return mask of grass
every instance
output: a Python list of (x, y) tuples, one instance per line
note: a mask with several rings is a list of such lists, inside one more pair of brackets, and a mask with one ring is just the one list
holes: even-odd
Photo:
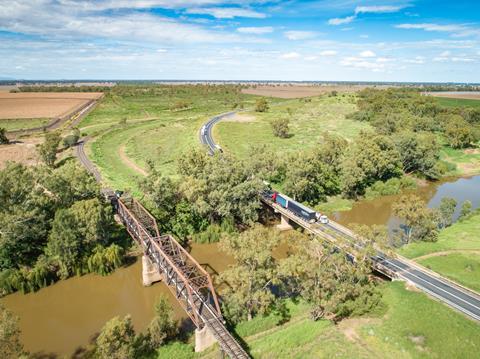
[[(129, 160), (145, 171), (148, 167), (147, 163), (151, 162), (157, 170), (166, 175), (175, 175), (176, 160), (185, 150), (199, 146), (198, 132), (202, 124), (213, 115), (231, 110), (236, 103), (250, 108), (254, 104), (255, 96), (239, 94), (234, 86), (118, 86), (105, 96), (96, 109), (85, 118), (80, 125), (82, 134), (95, 137), (87, 150), (92, 159), (99, 168), (107, 185), (120, 189), (128, 189), (138, 194), (137, 181), (142, 176), (119, 156), (120, 150), (124, 151)], [(173, 110), (172, 106), (180, 102), (188, 103), (188, 107), (181, 111)]]
[(43, 126), (49, 124), (51, 121), (51, 119), (45, 118), (35, 118), (31, 119), (0, 119), (0, 128), (4, 128), (8, 131), (16, 130), (33, 128)]
[[(265, 145), (280, 153), (286, 153), (314, 147), (318, 142), (323, 131), (332, 131), (341, 135), (348, 139), (352, 139), (363, 129), (369, 129), (369, 124), (347, 119), (344, 116), (356, 110), (354, 94), (346, 94), (341, 96), (333, 97), (322, 96), (311, 98), (311, 103), (300, 99), (286, 100), (275, 105), (270, 106), (270, 110), (264, 113), (248, 112), (244, 114), (253, 117), (253, 121), (237, 122), (230, 122), (224, 121), (216, 125), (214, 129), (214, 138), (226, 150), (243, 158), (248, 157), (249, 148), (253, 145)], [(290, 118), (290, 127), (291, 137), (283, 139), (273, 136), (270, 123), (273, 119), (285, 117)]]
[(451, 253), (451, 254), (427, 258), (422, 260), (418, 260), (419, 263), (443, 275), (476, 291), (480, 292), (480, 254), (458, 253)]
[(346, 211), (351, 210), (353, 205), (354, 201), (349, 199), (343, 198), (339, 196), (329, 197), (327, 202), (318, 204), (314, 209), (322, 213), (331, 214), (335, 212), (342, 211)]
[[(477, 356), (480, 346), (478, 339), (480, 332), (480, 326), (444, 305), (429, 298), (425, 294), (406, 290), (402, 281), (381, 284), (386, 310), (374, 316), (348, 319), (337, 325), (325, 320), (314, 322), (308, 318), (306, 304), (288, 302), (292, 318), (286, 323), (277, 326), (275, 314), (254, 319), (250, 322), (238, 324), (236, 332), (246, 341), (253, 358), (382, 358), (388, 353), (387, 357), (410, 358), (472, 358)], [(202, 353), (193, 353), (192, 344), (173, 343), (161, 348), (158, 352), (158, 358), (217, 358), (218, 349), (212, 349)]]
[[(400, 249), (399, 253), (409, 258), (413, 259), (417, 258), (419, 263), (432, 269), (432, 270), (474, 290), (480, 291), (480, 257), (478, 253), (480, 250), (480, 212), (479, 211), (465, 219), (460, 221), (441, 231), (437, 242), (424, 242), (412, 243)], [(431, 256), (426, 258), (418, 258), (437, 252), (438, 256)]]
[(435, 97), (435, 98), (440, 105), (447, 107), (480, 107), (480, 100), (472, 99), (460, 99), (441, 97)]
[(440, 155), (441, 160), (448, 162), (454, 165), (455, 169), (445, 174), (445, 176), (466, 176), (478, 174), (480, 173), (480, 150), (468, 152), (468, 150), (460, 149), (454, 149), (447, 146), (443, 146), (441, 150)]

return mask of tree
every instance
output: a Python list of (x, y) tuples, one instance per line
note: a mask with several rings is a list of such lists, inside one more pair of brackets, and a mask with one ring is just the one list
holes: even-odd
[(113, 222), (111, 209), (96, 199), (75, 202), (69, 209), (60, 209), (56, 212), (49, 235), (46, 251), (47, 255), (58, 265), (58, 274), (63, 280), (81, 269), (81, 259), (90, 254), (97, 245), (103, 245), (107, 243), (109, 238), (111, 226)]
[(18, 326), (18, 318), (14, 316), (11, 312), (0, 305), (0, 357), (8, 359), (9, 358), (19, 358), (26, 354), (20, 340), (20, 330)]
[(463, 148), (467, 147), (476, 140), (475, 135), (472, 129), (470, 124), (466, 121), (459, 115), (453, 115), (449, 120), (445, 128), (445, 135), (450, 146), (454, 148)]
[(434, 135), (432, 134), (421, 134), (407, 131), (396, 135), (395, 140), (396, 146), (400, 155), (403, 167), (403, 171), (407, 173), (418, 172), (431, 179), (437, 179), (440, 175), (437, 169), (437, 165), (440, 155), (440, 147)]
[(48, 132), (45, 136), (44, 142), (38, 147), (38, 151), (40, 156), (45, 164), (50, 167), (53, 167), (55, 163), (57, 154), (57, 150), (61, 140), (61, 135), (57, 132)]
[(278, 118), (276, 119), (275, 119), (270, 122), (274, 136), (281, 138), (287, 138), (290, 136), (289, 131), (289, 124), (290, 122), (288, 118)]
[(295, 234), (292, 242), (292, 252), (280, 262), (279, 275), (285, 285), (309, 303), (311, 307), (310, 313), (313, 320), (317, 320), (323, 317), (331, 318), (336, 321), (351, 315), (360, 315), (373, 309), (380, 302), (381, 294), (375, 287), (369, 276), (371, 269), (367, 254), (359, 254), (354, 264), (347, 258), (346, 254), (334, 249), (329, 242), (319, 242), (317, 238), (311, 239), (299, 234)]
[(100, 359), (126, 359), (135, 357), (135, 333), (130, 316), (127, 316), (122, 319), (117, 316), (108, 321), (102, 329), (96, 341), (96, 353)]
[(272, 255), (272, 250), (278, 245), (279, 239), (278, 232), (257, 224), (253, 227), (239, 234), (234, 234), (223, 237), (220, 242), (220, 248), (235, 259), (235, 264), (220, 274), (219, 281), (225, 284), (222, 294), (225, 299), (223, 304), (226, 315), (235, 322), (246, 319), (251, 320), (256, 313), (266, 313), (274, 304), (274, 296), (270, 287), (276, 283), (276, 269), (277, 265)]
[(338, 194), (340, 186), (340, 180), (331, 167), (327, 166), (320, 157), (314, 153), (291, 157), (288, 162), (284, 184), (284, 188), (287, 194), (294, 197), (298, 201), (302, 202), (306, 201), (312, 203), (317, 203), (326, 200), (326, 196), (331, 195)]
[(316, 156), (318, 156), (321, 161), (332, 168), (336, 174), (340, 174), (340, 165), (343, 157), (348, 147), (348, 142), (342, 137), (336, 134), (324, 131), (321, 136), (320, 146), (316, 149)]
[(170, 220), (175, 214), (175, 209), (180, 200), (180, 192), (178, 184), (169, 177), (162, 176), (161, 174), (156, 171), (151, 171), (147, 178), (140, 182), (140, 186), (142, 190), (154, 205), (153, 215), (158, 219), (161, 227), (165, 228)]
[(407, 195), (401, 197), (398, 202), (393, 204), (392, 209), (393, 214), (401, 219), (405, 228), (403, 239), (407, 244), (414, 240), (435, 241), (438, 235), (438, 228), (436, 223), (435, 212), (427, 208), (422, 200), (417, 195)]
[(174, 318), (173, 310), (171, 306), (166, 297), (162, 296), (157, 301), (154, 308), (155, 316), (150, 323), (148, 329), (148, 333), (150, 345), (152, 349), (158, 348), (160, 346), (165, 342), (174, 338), (178, 331), (177, 322)]
[(247, 159), (249, 159), (247, 163), (248, 169), (252, 177), (256, 177), (264, 180), (278, 183), (283, 181), (285, 177), (286, 165), (284, 158), (270, 148), (265, 145), (255, 145), (249, 148)]
[(402, 175), (400, 155), (394, 145), (393, 141), (386, 136), (362, 132), (358, 138), (348, 149), (343, 158), (341, 165), (343, 189), (346, 194), (353, 197), (364, 193), (365, 188), (379, 180), (384, 181), (394, 177), (398, 177)]
[(453, 220), (453, 216), (457, 205), (457, 201), (453, 198), (448, 197), (444, 197), (441, 201), (439, 208), (438, 207), (439, 213), (439, 222), (440, 228), (444, 228), (451, 225)]
[[(181, 161), (179, 169), (185, 176), (180, 186), (182, 193), (186, 200), (190, 202), (194, 211), (211, 222), (220, 222), (225, 218), (232, 218), (238, 223), (250, 223), (256, 220), (258, 216), (257, 211), (260, 207), (258, 193), (265, 187), (261, 179), (251, 175), (248, 167), (245, 163), (225, 154), (218, 154), (210, 156), (199, 157), (195, 151), (185, 155)], [(195, 161), (190, 160), (193, 156)]]
[(9, 142), (9, 140), (7, 136), (6, 135), (6, 129), (0, 127), (0, 145), (3, 144), (8, 144)]
[(265, 98), (261, 98), (257, 100), (255, 106), (255, 111), (258, 112), (264, 112), (268, 111), (269, 107), (269, 105), (266, 99)]
[(468, 200), (467, 200), (462, 203), (462, 204), (460, 212), (460, 218), (464, 218), (468, 216), (472, 211), (472, 202)]

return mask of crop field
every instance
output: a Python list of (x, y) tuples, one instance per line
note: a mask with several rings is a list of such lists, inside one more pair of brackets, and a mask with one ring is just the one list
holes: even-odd
[(312, 85), (304, 84), (306, 85), (292, 84), (280, 84), (276, 85), (259, 85), (241, 90), (244, 93), (260, 96), (282, 98), (287, 99), (317, 96), (328, 93), (332, 91), (343, 92), (354, 92), (365, 88), (365, 85)]
[(428, 95), (440, 98), (464, 99), (476, 100), (480, 100), (480, 92), (472, 91), (466, 91), (462, 92), (462, 91), (457, 92), (450, 91), (446, 92), (432, 92), (428, 93)]
[(117, 188), (127, 188), (135, 191), (136, 183), (148, 168), (147, 162), (152, 163), (157, 170), (166, 175), (175, 175), (176, 161), (184, 151), (201, 145), (198, 138), (200, 126), (211, 116), (228, 111), (237, 106), (253, 107), (256, 97), (242, 94), (232, 86), (176, 86), (117, 87), (80, 123), (82, 133), (94, 137), (87, 150), (92, 159), (101, 171), (106, 183)]
[(466, 107), (479, 108), (480, 106), (480, 95), (475, 99), (457, 98), (441, 97), (437, 97), (436, 99), (438, 103), (444, 106), (449, 107)]
[[(323, 131), (331, 131), (341, 135), (347, 139), (351, 139), (361, 131), (371, 128), (368, 124), (348, 119), (344, 116), (356, 110), (355, 95), (351, 94), (344, 94), (334, 97), (325, 96), (312, 98), (308, 102), (296, 99), (288, 100), (276, 105), (272, 105), (270, 110), (264, 113), (246, 112), (239, 117), (237, 121), (222, 121), (215, 126), (213, 135), (216, 141), (227, 151), (244, 158), (248, 155), (249, 150), (252, 145), (264, 144), (278, 152), (285, 153), (314, 147), (318, 142)], [(280, 138), (273, 136), (270, 122), (274, 119), (284, 117), (290, 119), (291, 138)]]
[(77, 108), (83, 105), (90, 100), (99, 98), (102, 94), (100, 93), (16, 93), (0, 92), (0, 119), (6, 120), (25, 119), (40, 119), (60, 117), (73, 111)]
[[(278, 326), (279, 317), (275, 314), (255, 318), (250, 322), (243, 322), (237, 326), (236, 331), (247, 343), (253, 358), (328, 358), (332, 357), (347, 358), (384, 358), (387, 352), (389, 357), (407, 358), (446, 357), (466, 358), (475, 357), (480, 345), (477, 339), (480, 334), (480, 326), (442, 304), (432, 300), (422, 293), (405, 289), (404, 282), (382, 283), (384, 308), (370, 316), (347, 319), (336, 325), (324, 320), (314, 322), (308, 318), (308, 307), (301, 303), (286, 303), (292, 318), (286, 323)], [(193, 347), (189, 344), (181, 344), (177, 342), (161, 347), (158, 351), (158, 358), (168, 357), (183, 358), (215, 358), (218, 353), (215, 349), (202, 353), (193, 353)]]

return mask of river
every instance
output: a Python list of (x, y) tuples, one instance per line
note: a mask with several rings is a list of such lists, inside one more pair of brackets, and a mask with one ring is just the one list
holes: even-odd
[[(101, 328), (106, 321), (117, 315), (131, 314), (133, 323), (137, 330), (143, 330), (148, 324), (153, 314), (153, 308), (156, 298), (163, 294), (168, 296), (174, 305), (176, 317), (183, 320), (186, 316), (166, 287), (161, 282), (146, 288), (141, 284), (141, 261), (136, 261), (133, 265), (120, 269), (108, 276), (100, 276), (92, 274), (61, 281), (35, 293), (24, 294), (16, 293), (1, 299), (0, 302), (20, 317), (20, 328), (22, 332), (22, 340), (27, 350), (32, 352), (53, 353), (61, 355), (70, 355), (81, 346), (86, 345)], [(480, 176), (448, 180), (427, 184), (414, 191), (432, 206), (437, 206), (444, 196), (455, 198), (460, 204), (468, 198), (476, 208), (480, 206)], [(394, 195), (355, 203), (352, 210), (334, 214), (335, 219), (346, 226), (353, 223), (370, 224), (387, 224), (392, 230), (399, 222), (392, 217), (391, 206), (400, 196)], [(191, 253), (200, 264), (207, 266), (211, 272), (221, 272), (232, 262), (232, 258), (221, 252), (216, 244), (193, 244)], [(459, 214), (459, 204), (455, 217)]]

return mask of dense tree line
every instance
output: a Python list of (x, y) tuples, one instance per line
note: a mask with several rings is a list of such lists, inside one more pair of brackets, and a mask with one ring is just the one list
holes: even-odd
[(16, 290), (31, 291), (44, 286), (58, 279), (66, 278), (77, 273), (94, 272), (104, 274), (119, 266), (123, 259), (123, 248), (114, 242), (118, 233), (113, 220), (112, 208), (102, 198), (99, 187), (92, 176), (72, 161), (67, 161), (64, 165), (57, 167), (38, 166), (34, 168), (19, 164), (9, 163), (0, 173), (0, 291), (3, 295)]

